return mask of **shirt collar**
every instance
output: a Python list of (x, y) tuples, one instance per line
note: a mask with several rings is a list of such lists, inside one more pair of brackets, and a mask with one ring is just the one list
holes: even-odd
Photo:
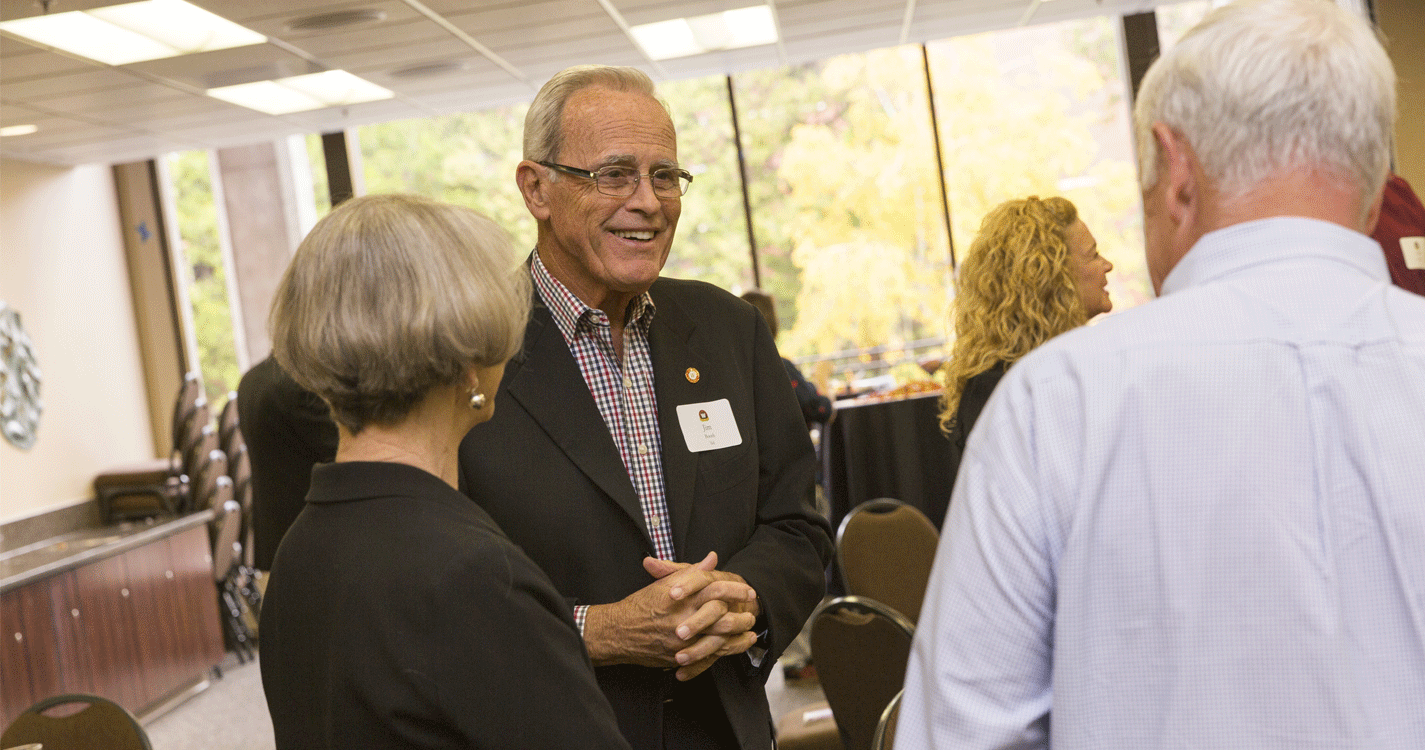
[(1275, 217), (1236, 224), (1205, 234), (1183, 257), (1163, 281), (1160, 297), (1259, 265), (1314, 258), (1345, 264), (1376, 280), (1385, 281), (1390, 277), (1379, 244), (1371, 237), (1330, 222), (1300, 217)]
[[(550, 311), (556, 325), (567, 341), (575, 338), (581, 326), (609, 326), (608, 318), (604, 312), (586, 304), (550, 273), (535, 249), (532, 255), (531, 274), (541, 298)], [(653, 319), (656, 309), (649, 292), (645, 291), (630, 302), (628, 319), (630, 326), (645, 334)]]

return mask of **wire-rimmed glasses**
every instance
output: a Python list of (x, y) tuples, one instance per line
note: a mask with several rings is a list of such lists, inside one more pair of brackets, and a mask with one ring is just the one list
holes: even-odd
[(684, 169), (667, 167), (655, 169), (645, 175), (630, 167), (617, 165), (611, 165), (592, 171), (541, 160), (538, 164), (569, 175), (594, 180), (598, 191), (606, 195), (623, 198), (633, 195), (643, 177), (648, 176), (654, 193), (661, 198), (674, 198), (684, 195), (693, 179), (692, 175)]

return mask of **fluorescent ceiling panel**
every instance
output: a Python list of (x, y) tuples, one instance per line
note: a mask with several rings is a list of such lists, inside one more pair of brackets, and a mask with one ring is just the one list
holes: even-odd
[(778, 40), (770, 6), (760, 5), (689, 18), (682, 18), (634, 26), (631, 31), (636, 41), (653, 60), (661, 60), (719, 51), (771, 44)]
[(81, 11), (72, 11), (2, 22), (0, 29), (27, 39), (110, 65), (118, 65), (261, 43), (266, 42), (266, 37), (181, 0), (145, 0), (138, 2)]
[(210, 89), (205, 93), (215, 98), (268, 114), (277, 115), (393, 98), (395, 93), (340, 69), (318, 73)]

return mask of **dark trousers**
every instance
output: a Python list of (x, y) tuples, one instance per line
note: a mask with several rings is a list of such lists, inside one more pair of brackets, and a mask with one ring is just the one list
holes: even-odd
[(673, 679), (670, 672), (669, 678), (672, 682), (664, 701), (663, 732), (663, 745), (666, 750), (738, 750), (739, 746), (713, 683), (706, 673), (700, 678), (681, 683)]

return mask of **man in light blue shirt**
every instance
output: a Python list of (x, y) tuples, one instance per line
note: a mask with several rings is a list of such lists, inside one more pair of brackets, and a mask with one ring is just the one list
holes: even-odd
[(1380, 206), (1395, 108), (1394, 71), (1373, 32), (1358, 18), (1323, 0), (1246, 0), (1216, 10), (1152, 66), (1135, 105), (1150, 273), (1161, 299), (1052, 340), (1009, 369), (969, 439), (910, 660), (895, 744), (899, 748), (1418, 750), (1425, 745), (1425, 299), (1391, 286), (1378, 246), (1368, 236)]

